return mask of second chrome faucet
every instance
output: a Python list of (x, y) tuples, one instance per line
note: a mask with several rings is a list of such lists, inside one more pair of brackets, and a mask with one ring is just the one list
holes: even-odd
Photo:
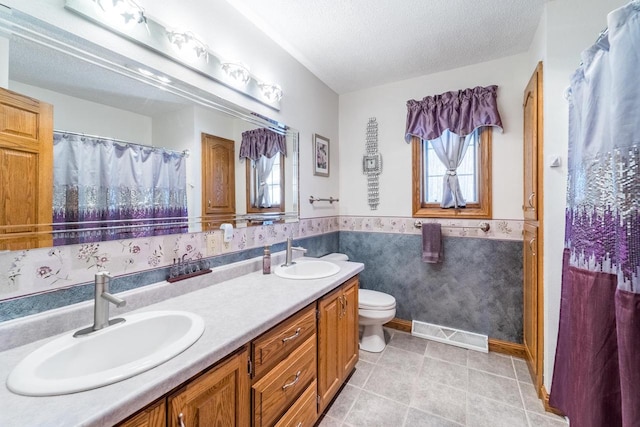
[(295, 263), (292, 258), (294, 258), (292, 254), (294, 250), (296, 251), (300, 251), (304, 253), (306, 252), (306, 249), (301, 247), (293, 247), (293, 239), (294, 238), (291, 237), (287, 238), (287, 245), (285, 263), (281, 266), (284, 267), (288, 267), (295, 264)]

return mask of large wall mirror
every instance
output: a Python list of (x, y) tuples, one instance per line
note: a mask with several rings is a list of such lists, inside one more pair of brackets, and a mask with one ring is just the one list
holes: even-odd
[[(76, 188), (86, 185), (83, 176), (91, 176), (98, 180), (92, 191), (86, 190), (84, 195), (76, 189), (63, 201), (57, 187), (51, 196), (53, 208), (52, 221), (13, 221), (0, 218), (0, 250), (7, 250), (132, 237), (156, 233), (167, 234), (216, 230), (221, 222), (230, 222), (239, 227), (268, 222), (298, 220), (298, 132), (288, 126), (219, 99), (207, 92), (175, 79), (165, 80), (163, 75), (129, 58), (123, 57), (15, 10), (1, 10), (0, 15), (0, 34), (6, 53), (0, 60), (0, 67), (8, 72), (8, 90), (53, 105), (53, 165), (52, 186), (64, 186), (63, 179), (72, 179)], [(102, 190), (110, 192), (105, 209), (114, 210), (113, 199), (125, 191), (132, 200), (150, 197), (157, 210), (165, 209), (163, 216), (153, 219), (137, 219), (136, 215), (105, 217), (62, 215), (56, 209), (86, 198), (95, 211), (101, 203), (96, 201)], [(109, 157), (125, 157), (125, 150), (134, 150), (138, 159), (158, 155), (168, 172), (158, 172), (160, 166), (153, 166), (155, 174), (166, 174), (152, 179), (179, 188), (162, 195), (147, 195), (141, 190), (125, 189), (118, 179), (141, 179), (137, 164), (130, 159), (116, 166), (116, 172), (107, 173), (97, 164)], [(280, 148), (254, 160), (240, 156), (242, 142), (259, 133)], [(173, 202), (177, 198), (186, 200), (186, 209), (167, 210), (162, 201)], [(6, 196), (2, 202), (5, 212), (23, 210)], [(5, 181), (20, 169), (0, 165)], [(108, 154), (100, 154), (95, 149), (114, 147)], [(11, 115), (2, 109), (4, 127)], [(172, 176), (176, 169), (181, 169), (181, 178)], [(96, 145), (87, 155), (87, 144)], [(104, 190), (111, 182), (116, 189)], [(61, 144), (65, 149), (59, 153), (57, 147)]]

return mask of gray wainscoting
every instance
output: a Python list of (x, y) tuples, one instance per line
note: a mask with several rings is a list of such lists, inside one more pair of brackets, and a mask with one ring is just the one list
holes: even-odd
[(384, 233), (374, 233), (341, 231), (339, 238), (340, 252), (346, 253), (352, 261), (365, 263), (365, 268), (361, 275), (361, 288), (377, 290), (393, 295), (397, 302), (397, 318), (408, 320), (418, 320), (486, 335), (493, 338), (522, 344), (523, 273), (522, 242), (458, 237), (444, 237), (444, 262), (437, 264), (428, 264), (421, 261), (422, 236)]

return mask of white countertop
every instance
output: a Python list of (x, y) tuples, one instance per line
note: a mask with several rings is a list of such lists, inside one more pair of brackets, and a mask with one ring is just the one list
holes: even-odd
[[(364, 269), (364, 264), (349, 262), (335, 262), (342, 268), (335, 276), (314, 280), (294, 280), (282, 279), (274, 274), (264, 275), (260, 272), (250, 273), (140, 308), (134, 312), (161, 310), (184, 310), (200, 315), (205, 321), (205, 331), (198, 341), (178, 356), (150, 370), (120, 382), (88, 391), (66, 395), (46, 397), (27, 397), (12, 393), (6, 387), (6, 379), (16, 364), (28, 354), (55, 337), (51, 337), (0, 352), (0, 425), (4, 427), (15, 426), (102, 426), (115, 424), (168, 392), (330, 291)], [(214, 282), (216, 273), (215, 269), (212, 274), (201, 276), (197, 282), (205, 286), (207, 281)], [(170, 284), (164, 282), (160, 285), (168, 288), (180, 286), (181, 282)], [(33, 324), (37, 325), (38, 315), (33, 317)], [(127, 297), (125, 291), (118, 296)]]

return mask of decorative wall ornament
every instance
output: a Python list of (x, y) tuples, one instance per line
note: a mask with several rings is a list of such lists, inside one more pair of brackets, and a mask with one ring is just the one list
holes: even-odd
[(366, 152), (363, 158), (363, 173), (367, 176), (368, 198), (368, 203), (371, 210), (376, 210), (379, 203), (379, 176), (382, 171), (382, 158), (378, 151), (378, 126), (376, 118), (373, 117), (368, 120), (366, 131)]

